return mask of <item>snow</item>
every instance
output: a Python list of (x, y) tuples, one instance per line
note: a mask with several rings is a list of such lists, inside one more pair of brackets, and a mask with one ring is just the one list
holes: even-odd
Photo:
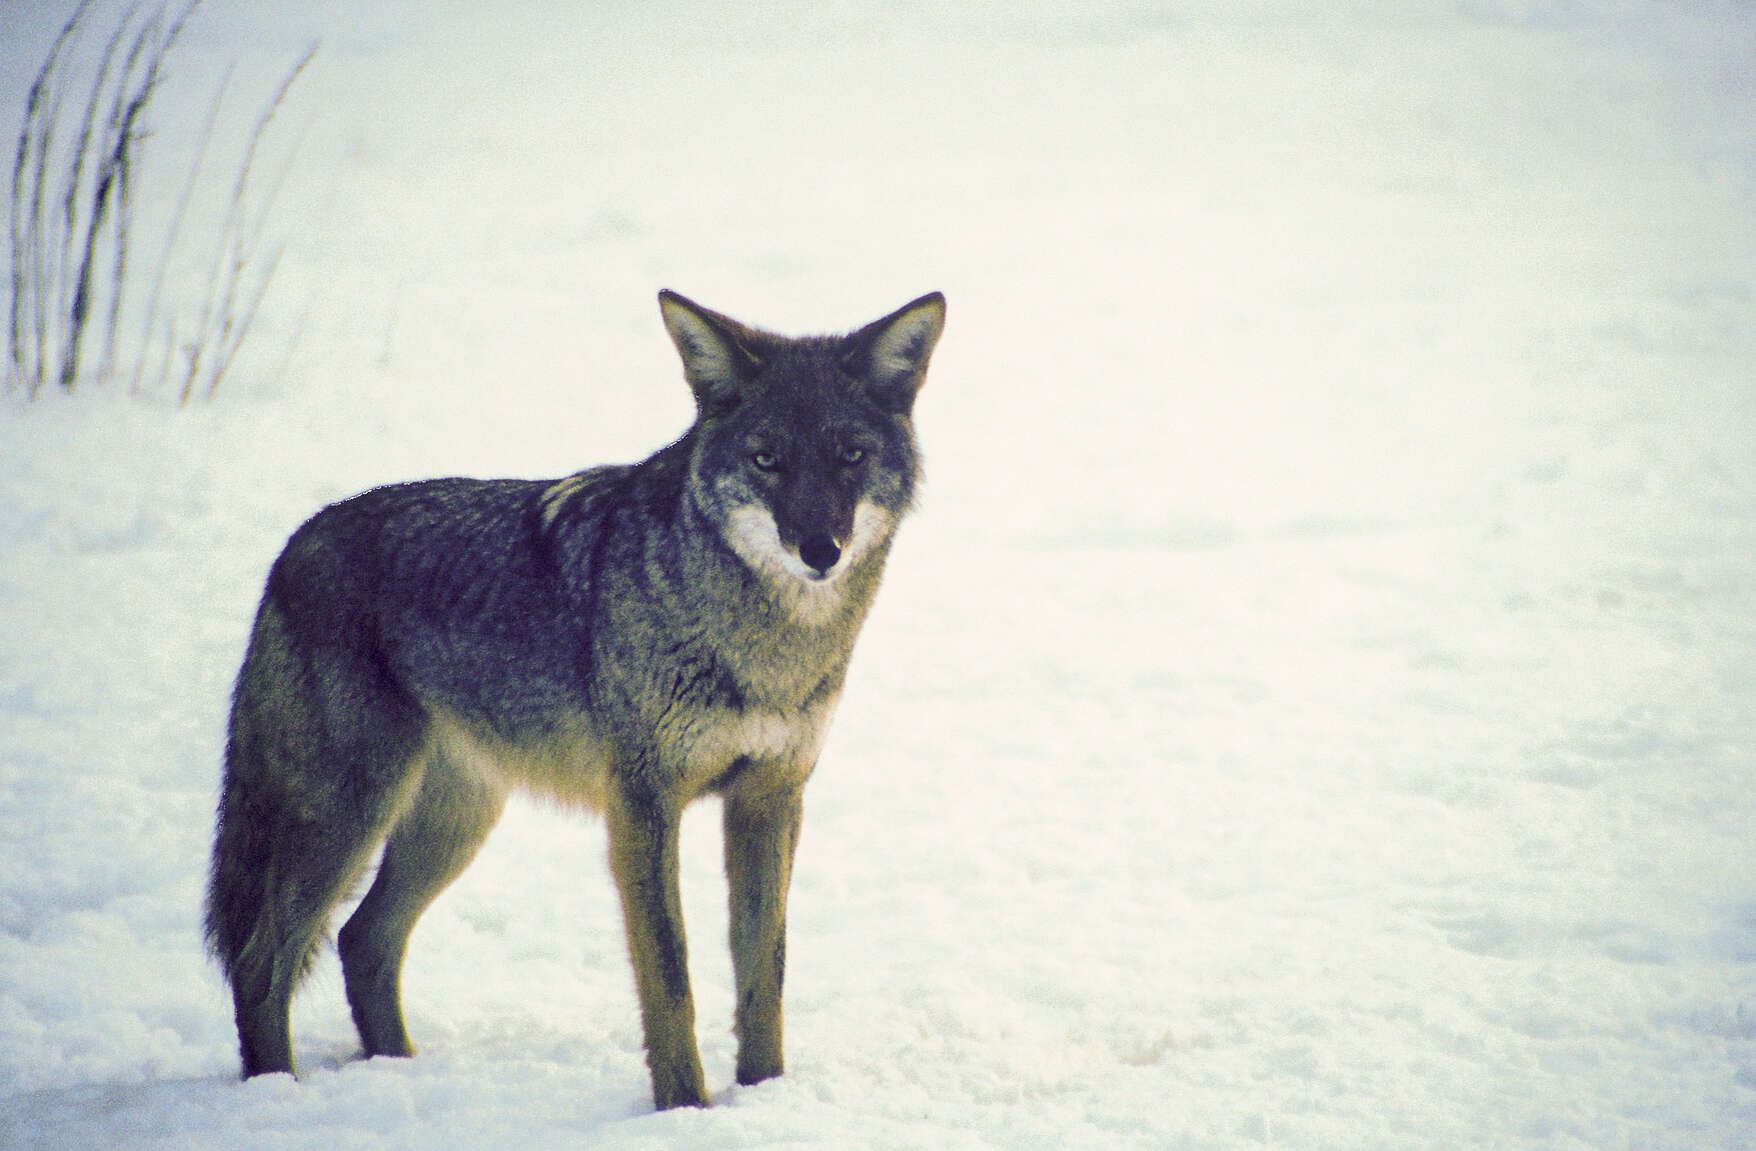
[[(154, 148), (187, 145), (228, 62), (241, 123), (310, 39), (323, 41), (269, 137), (291, 163), (269, 220), (288, 248), (251, 344), (214, 402), (185, 408), (99, 381), (0, 414), (0, 1147), (1756, 1148), (1756, 303), (1756, 12), (1738, 3), (1077, 4), (467, 5), (296, 0), (203, 8), (154, 115)], [(200, 943), (199, 910), (228, 691), (265, 569), (288, 532), (322, 503), (376, 483), (435, 474), (549, 475), (650, 451), (684, 427), (690, 405), (652, 297), (660, 286), (786, 332), (850, 328), (938, 288), (951, 314), (919, 411), (929, 488), (900, 542), (808, 803), (791, 913), (786, 1077), (736, 1088), (716, 813), (691, 812), (683, 871), (710, 1110), (654, 1114), (600, 823), (523, 802), (417, 930), (405, 984), (417, 1060), (360, 1062), (333, 955), (325, 955), (294, 1008), (303, 1077), (239, 1082), (228, 998)], [(0, 123), (11, 123), (64, 12), (15, 2), (0, 11)]]

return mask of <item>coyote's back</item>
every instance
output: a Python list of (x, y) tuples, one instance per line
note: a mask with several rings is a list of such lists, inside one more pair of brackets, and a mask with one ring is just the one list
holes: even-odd
[(790, 339), (749, 328), (667, 291), (660, 305), (697, 403), (697, 418), (683, 437), (638, 464), (596, 468), (554, 481), (444, 479), (376, 489), (323, 510), (294, 533), (270, 573), (234, 694), (207, 909), (208, 938), (231, 983), (245, 1075), (293, 1070), (288, 1004), (340, 899), (384, 847), (375, 881), (338, 936), (347, 996), (367, 1055), (412, 1055), (400, 1005), (400, 965), (416, 919), (473, 858), (517, 787), (603, 810), (639, 996), (655, 1100), (660, 1107), (707, 1102), (695, 1042), (677, 876), (677, 833), (683, 807), (706, 793), (723, 797), (741, 1083), (780, 1073), (785, 901), (800, 821), (800, 798), (838, 700), (850, 653), (919, 476), (911, 410), (944, 319), (944, 298), (929, 295), (848, 336)]

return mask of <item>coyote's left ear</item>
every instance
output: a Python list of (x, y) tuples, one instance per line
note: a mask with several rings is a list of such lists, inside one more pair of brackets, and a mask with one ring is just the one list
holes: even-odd
[(763, 363), (750, 348), (750, 332), (735, 320), (705, 308), (668, 289), (658, 296), (665, 326), (683, 362), (687, 379), (703, 415), (720, 415), (736, 406), (743, 393), (743, 385), (760, 371)]
[(927, 364), (943, 329), (946, 304), (944, 296), (936, 291), (911, 302), (895, 312), (846, 337), (842, 347), (842, 366), (849, 374), (864, 382), (869, 393), (883, 406), (897, 412), (908, 412), (924, 380)]

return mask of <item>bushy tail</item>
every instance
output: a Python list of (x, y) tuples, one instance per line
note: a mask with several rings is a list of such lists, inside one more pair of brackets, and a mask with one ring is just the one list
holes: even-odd
[(272, 766), (250, 756), (247, 733), (252, 721), (246, 689), (253, 656), (247, 658), (234, 707), (207, 894), (205, 922), (208, 947), (220, 963), (231, 986), (244, 1076), (294, 1070), (289, 1018), (292, 992), (310, 965), (322, 930), (325, 907), (291, 915), (297, 892), (288, 880), (286, 856), (300, 847), (289, 839), (285, 794)]
[[(310, 693), (300, 687), (311, 682), (310, 670), (294, 651), (282, 615), (271, 599), (265, 598), (258, 614), (234, 694), (206, 906), (206, 941), (232, 984), (240, 1005), (265, 1000), (273, 983), (297, 978), (308, 963), (315, 936), (293, 955), (284, 955), (298, 934), (297, 925), (288, 921), (289, 895), (284, 854), (299, 850), (295, 813), (301, 794), (317, 784), (309, 778), (313, 757), (322, 753), (312, 740), (317, 731)], [(289, 968), (276, 979), (276, 966)]]
[[(219, 806), (216, 835), (207, 891), (205, 924), (208, 948), (220, 964), (241, 1001), (260, 1002), (267, 998), (277, 954), (283, 950), (289, 934), (281, 912), (285, 896), (276, 852), (280, 815), (228, 766)], [(300, 957), (288, 957), (292, 969), (282, 974), (296, 982), (309, 962), (315, 938)]]
[(246, 1074), (292, 1068), (286, 1021), (291, 995), (317, 953), (333, 908), (359, 876), (403, 806), (415, 779), (425, 722), (418, 704), (388, 679), (382, 665), (346, 637), (321, 636), (312, 646), (299, 644), (271, 595), (262, 603), (234, 695), (205, 915), (208, 945), (231, 983)]

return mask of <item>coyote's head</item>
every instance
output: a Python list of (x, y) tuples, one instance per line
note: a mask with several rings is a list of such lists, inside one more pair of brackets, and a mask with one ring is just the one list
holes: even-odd
[(922, 297), (882, 319), (845, 336), (788, 338), (750, 328), (666, 290), (659, 295), (664, 322), (680, 354), (698, 407), (690, 479), (691, 497), (749, 568), (774, 584), (829, 584), (884, 548), (898, 519), (908, 509), (920, 474), (910, 412), (944, 322), (945, 300), (938, 292)]

